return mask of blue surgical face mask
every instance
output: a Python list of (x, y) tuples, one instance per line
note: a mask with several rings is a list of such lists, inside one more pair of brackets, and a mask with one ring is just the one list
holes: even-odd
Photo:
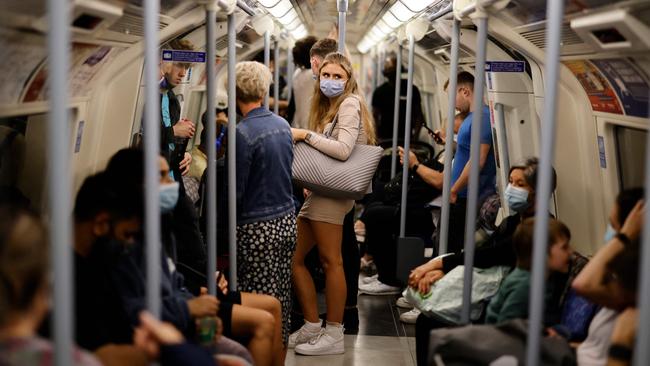
[(324, 95), (330, 98), (339, 96), (343, 93), (345, 86), (345, 81), (340, 80), (326, 79), (320, 79), (320, 89)]
[(610, 223), (609, 224), (608, 222), (606, 231), (604, 235), (604, 243), (607, 243), (613, 239), (616, 234), (616, 232)]
[(160, 205), (160, 209), (163, 214), (171, 212), (175, 207), (178, 201), (179, 193), (179, 182), (173, 182), (173, 183), (161, 185), (159, 189)]
[(524, 212), (529, 206), (528, 200), (528, 196), (529, 192), (525, 188), (516, 187), (509, 183), (505, 191), (505, 197), (509, 208), (518, 213)]

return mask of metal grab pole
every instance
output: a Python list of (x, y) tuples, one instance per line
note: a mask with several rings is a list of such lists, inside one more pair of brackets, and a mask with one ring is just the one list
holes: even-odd
[[(234, 292), (237, 288), (237, 259), (236, 210), (236, 113), (232, 112), (228, 114), (228, 148), (227, 152), (228, 164), (228, 214), (229, 250), (230, 290)], [(233, 13), (228, 15), (228, 111), (236, 111), (236, 77), (235, 73), (236, 55), (236, 47), (235, 14)]]
[(273, 109), (275, 114), (278, 115), (279, 113), (279, 77), (280, 71), (279, 62), (279, 54), (280, 48), (278, 39), (274, 43), (274, 105)]
[(216, 10), (206, 10), (206, 44), (207, 58), (206, 62), (207, 76), (206, 84), (207, 106), (207, 119), (208, 123), (207, 128), (207, 137), (208, 141), (207, 146), (207, 213), (207, 235), (208, 257), (206, 270), (208, 282), (208, 292), (212, 295), (216, 295), (216, 280), (215, 276), (217, 249), (216, 217), (217, 213), (216, 208), (216, 148), (215, 144), (216, 138), (216, 126), (215, 122), (216, 116), (215, 106), (216, 88), (216, 74), (215, 70), (216, 50), (216, 37), (215, 32)]
[(526, 365), (535, 366), (539, 364), (540, 346), (543, 321), (546, 265), (548, 238), (548, 228), (552, 178), (552, 163), (554, 159), (554, 151), (556, 127), (557, 95), (560, 66), (560, 49), (561, 31), (564, 12), (564, 0), (550, 0), (547, 6), (547, 18), (545, 74), (545, 87), (544, 108), (542, 128), (541, 153), (539, 163), (537, 182), (536, 207), (530, 292), (528, 342), (526, 358)]
[(295, 70), (294, 66), (292, 49), (291, 47), (287, 47), (287, 74), (288, 78), (287, 83), (287, 100), (290, 101), (292, 97), (293, 91), (292, 92), (293, 84), (293, 75)]
[(509, 156), (508, 151), (508, 141), (506, 131), (505, 120), (504, 105), (500, 103), (496, 103), (494, 107), (496, 114), (496, 120), (499, 127), (503, 134), (501, 141), (503, 148), (500, 155), (503, 160), (503, 165), (505, 165), (500, 168), (505, 172), (509, 172), (510, 166)]
[[(471, 132), (470, 163), (470, 168), (466, 209), (466, 218), (464, 248), (464, 269), (463, 302), (461, 317), (461, 323), (466, 324), (470, 323), (471, 298), (475, 243), (474, 233), (476, 229), (476, 221), (478, 206), (480, 161), (480, 140), (483, 115), (483, 103), (487, 38), (487, 14), (482, 14), (477, 20), (477, 32), (478, 30), (474, 91)], [(452, 119), (449, 123), (454, 124)]]
[(412, 103), (413, 76), (414, 60), (414, 36), (409, 34), (408, 41), (408, 53), (409, 51), (408, 60), (407, 99), (406, 108), (405, 121), (404, 154), (402, 171), (403, 175), (402, 180), (402, 190), (400, 212), (400, 238), (405, 237), (406, 214), (407, 206), (407, 194), (409, 170), (409, 153), (410, 145), (411, 125)]
[(338, 0), (337, 4), (337, 8), (339, 15), (339, 26), (338, 33), (339, 37), (338, 42), (338, 53), (345, 53), (346, 25), (346, 14), (348, 6), (348, 0)]
[(394, 100), (393, 127), (392, 149), (391, 154), (391, 179), (396, 175), (397, 165), (397, 144), (399, 128), (399, 112), (400, 108), (401, 88), (401, 81), (402, 45), (398, 43), (398, 50), (396, 60), (395, 95)]
[(460, 27), (460, 21), (454, 18), (451, 39), (451, 48), (450, 71), (448, 89), (448, 113), (446, 135), (444, 164), (442, 202), (441, 218), (440, 223), (439, 250), (438, 255), (446, 254), (448, 245), (448, 236), (450, 209), (450, 197), (453, 153), (453, 128), (455, 116), (455, 110), (457, 90), (457, 82), (459, 49)]
[[(264, 64), (270, 71), (270, 33), (269, 31), (265, 31), (264, 36)], [(269, 109), (269, 92), (267, 91), (264, 98), (264, 106)]]
[(72, 295), (73, 297), (72, 278), (71, 244), (72, 240), (71, 201), (69, 141), (68, 89), (67, 80), (69, 65), (69, 49), (70, 39), (68, 27), (69, 14), (67, 2), (62, 0), (49, 0), (47, 3), (50, 28), (48, 39), (48, 48), (50, 67), (49, 75), (51, 84), (50, 103), (50, 112), (47, 125), (49, 168), (49, 182), (48, 189), (50, 228), (50, 261), (54, 274), (53, 288), (54, 314), (52, 322), (55, 350), (55, 364), (60, 366), (72, 364), (72, 342), (74, 325)]
[[(639, 312), (637, 324), (649, 324), (650, 320), (650, 229), (650, 211), (646, 207), (644, 218), (644, 222), (642, 236), (641, 255), (639, 267), (640, 269), (640, 275), (638, 292), (638, 303)], [(650, 328), (646, 326), (639, 326), (636, 338), (636, 346), (634, 350), (634, 364), (637, 366), (644, 366), (650, 364)], [(650, 149), (646, 148), (645, 165), (645, 192), (650, 192)], [(646, 146), (650, 146), (650, 133), (648, 135)]]
[(158, 52), (158, 24), (159, 0), (145, 0), (145, 87), (146, 99), (144, 135), (145, 149), (145, 205), (146, 225), (145, 229), (146, 247), (146, 272), (147, 288), (146, 297), (148, 310), (156, 317), (160, 317), (160, 300), (161, 296), (160, 275), (160, 222), (159, 191), (160, 175), (158, 162), (160, 142), (160, 99), (158, 69), (158, 63), (160, 59)]

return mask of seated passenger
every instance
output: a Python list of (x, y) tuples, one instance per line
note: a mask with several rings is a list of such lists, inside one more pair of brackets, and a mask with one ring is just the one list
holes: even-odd
[(117, 291), (109, 275), (121, 250), (135, 245), (135, 238), (140, 232), (142, 212), (142, 197), (135, 192), (115, 193), (109, 186), (109, 182), (104, 172), (86, 178), (77, 194), (74, 210), (74, 241), (76, 330), (75, 335), (78, 344), (89, 350), (94, 350), (106, 344), (131, 344), (133, 337), (133, 328), (119, 300)]
[[(0, 365), (14, 366), (31, 365), (54, 365), (54, 348), (51, 342), (37, 336), (36, 331), (50, 307), (49, 251), (45, 231), (38, 217), (24, 210), (15, 207), (3, 206), (0, 210)], [(101, 364), (94, 356), (75, 348), (72, 354), (73, 365), (99, 366)]]
[[(228, 336), (243, 337), (248, 338), (248, 347), (256, 363), (262, 365), (278, 362), (281, 356), (280, 328), (273, 325), (280, 322), (280, 303), (270, 296), (255, 294), (234, 292), (223, 296), (221, 302), (202, 289), (200, 296), (196, 297), (185, 288), (183, 275), (177, 272), (175, 264), (162, 250), (161, 255), (162, 270), (163, 303), (162, 318), (172, 323), (189, 337), (194, 336), (194, 319), (217, 315), (223, 320), (224, 334)], [(144, 266), (144, 249), (142, 245), (136, 245), (130, 253), (122, 257), (114, 272), (114, 282), (120, 284), (120, 294), (133, 324), (137, 324), (138, 313), (144, 308), (144, 275), (141, 270)], [(159, 158), (162, 187), (174, 185), (169, 175), (169, 168), (165, 160)], [(143, 175), (141, 170), (136, 170), (130, 186), (123, 188), (135, 190), (142, 186)], [(175, 203), (172, 196), (168, 200), (161, 195), (161, 209), (166, 208), (172, 210)], [(113, 164), (112, 172), (116, 177), (123, 176), (124, 165)], [(133, 157), (132, 162), (143, 160), (142, 152), (130, 149), (128, 153)], [(122, 152), (123, 157), (128, 152)], [(139, 182), (138, 186), (133, 184)]]
[[(579, 365), (606, 365), (608, 350), (614, 327), (621, 311), (626, 308), (635, 304), (635, 298), (626, 291), (619, 281), (613, 280), (607, 265), (635, 241), (640, 237), (645, 207), (641, 200), (644, 194), (642, 188), (624, 190), (619, 194), (609, 216), (609, 224), (604, 240), (606, 245), (597, 252), (573, 283), (573, 287), (577, 293), (603, 307), (592, 320), (586, 340), (577, 348), (577, 357)], [(622, 278), (631, 278), (628, 274)], [(634, 268), (627, 268), (632, 272)]]
[[(503, 265), (514, 267), (516, 263), (516, 257), (512, 243), (512, 236), (517, 226), (527, 218), (535, 215), (536, 201), (535, 196), (536, 190), (538, 162), (537, 158), (528, 158), (524, 164), (512, 166), (510, 170), (509, 183), (504, 194), (509, 207), (515, 214), (503, 220), (497, 229), (481, 247), (476, 249), (474, 266), (478, 268), (489, 268), (494, 266)], [(413, 270), (409, 277), (409, 285), (417, 289), (419, 284), (428, 287), (452, 269), (464, 263), (464, 251), (458, 251), (447, 256), (435, 258)], [(555, 191), (556, 181), (555, 170), (553, 169), (551, 189)]]
[[(377, 270), (377, 275), (363, 279), (363, 284), (359, 286), (360, 293), (371, 295), (378, 295), (397, 294), (401, 292), (403, 284), (397, 279), (397, 240), (400, 229), (399, 223), (400, 207), (399, 197), (392, 201), (387, 195), (382, 202), (373, 202), (366, 207), (360, 219), (365, 225), (365, 242), (367, 253), (363, 258), (366, 263), (371, 260), (375, 263)], [(421, 237), (425, 243), (430, 243), (434, 228), (431, 212), (427, 205), (430, 201), (441, 194), (443, 165), (433, 159), (420, 165), (414, 153), (410, 152), (411, 175), (416, 178), (409, 178), (406, 217), (406, 236)], [(403, 150), (400, 146), (400, 161), (402, 164)]]
[[(497, 293), (491, 300), (487, 308), (485, 321), (489, 324), (501, 323), (511, 319), (521, 318), (528, 319), (531, 272), (532, 252), (533, 244), (534, 218), (528, 218), (518, 226), (513, 236), (513, 243), (517, 259), (517, 264), (514, 270), (504, 279)], [(569, 243), (571, 236), (569, 229), (561, 222), (551, 218), (549, 222), (548, 245), (548, 252), (546, 278), (553, 272), (568, 273), (572, 251)], [(544, 311), (557, 313), (561, 310), (557, 307), (559, 303), (547, 300), (553, 300), (553, 282), (549, 281), (546, 287), (546, 293), (552, 296), (546, 296), (547, 303)], [(546, 318), (554, 323), (554, 319)]]
[(607, 269), (610, 274), (610, 280), (616, 282), (622, 291), (623, 297), (629, 301), (629, 305), (617, 318), (612, 331), (608, 353), (607, 365), (614, 366), (632, 365), (633, 353), (638, 326), (638, 318), (637, 301), (638, 295), (637, 290), (639, 274), (640, 240), (635, 240), (626, 244), (622, 251), (607, 264)]

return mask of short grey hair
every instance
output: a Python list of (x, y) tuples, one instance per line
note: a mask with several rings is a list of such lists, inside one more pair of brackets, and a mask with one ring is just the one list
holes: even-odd
[(237, 63), (235, 68), (236, 80), (236, 96), (238, 100), (248, 103), (262, 100), (268, 92), (272, 76), (268, 67), (256, 61), (244, 61)]

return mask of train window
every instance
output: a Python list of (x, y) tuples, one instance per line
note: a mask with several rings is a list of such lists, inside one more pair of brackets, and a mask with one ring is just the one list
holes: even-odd
[(621, 190), (633, 187), (643, 186), (644, 182), (644, 173), (647, 135), (647, 131), (633, 128), (617, 126), (614, 131), (616, 140), (617, 159), (619, 168), (619, 181)]
[(28, 200), (35, 209), (41, 209), (42, 199), (46, 175), (45, 151), (46, 147), (46, 128), (47, 114), (35, 114), (21, 116), (0, 118), (0, 193), (2, 201)]

